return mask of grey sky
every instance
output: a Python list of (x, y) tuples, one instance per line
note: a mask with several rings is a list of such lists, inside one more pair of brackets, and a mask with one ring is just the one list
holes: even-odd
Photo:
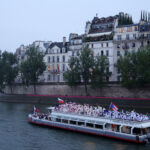
[(105, 17), (118, 14), (121, 11), (128, 13), (132, 15), (135, 22), (139, 21), (140, 15), (140, 11), (143, 10), (149, 11), (150, 4), (150, 0), (0, 0), (0, 50), (6, 50), (14, 52), (18, 47), (22, 44), (26, 45), (31, 43), (36, 40), (58, 41), (62, 41), (62, 37), (64, 36), (68, 37), (69, 33), (80, 33), (78, 34), (84, 33), (84, 29), (86, 21), (91, 20), (95, 16), (97, 12), (99, 17)]

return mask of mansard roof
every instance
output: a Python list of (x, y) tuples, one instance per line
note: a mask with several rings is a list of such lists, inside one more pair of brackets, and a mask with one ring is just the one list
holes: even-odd
[(68, 51), (69, 47), (69, 42), (65, 42), (65, 45), (63, 45), (63, 42), (54, 42), (50, 44), (50, 47), (49, 45), (46, 51), (47, 54), (49, 48), (50, 49), (51, 49), (55, 46), (59, 47), (62, 51), (62, 48), (66, 48), (66, 51)]
[(59, 47), (61, 50), (64, 46), (66, 48), (68, 44), (68, 42), (65, 43), (65, 45), (63, 45), (63, 42), (54, 42), (48, 47), (51, 49), (55, 46)]
[(118, 15), (114, 16), (110, 16), (105, 18), (103, 16), (102, 18), (94, 17), (93, 21), (92, 19), (92, 24), (102, 24), (107, 23), (105, 24), (112, 22), (114, 22), (115, 19), (118, 18)]

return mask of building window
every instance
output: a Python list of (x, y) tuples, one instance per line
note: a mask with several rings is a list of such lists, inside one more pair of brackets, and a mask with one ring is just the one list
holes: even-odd
[(50, 63), (50, 56), (48, 56), (48, 63)]
[(51, 77), (51, 75), (48, 75), (48, 81), (50, 81)]
[(63, 64), (63, 71), (65, 71), (65, 64)]
[(106, 43), (106, 46), (109, 47), (109, 43)]
[(144, 47), (144, 42), (142, 40), (141, 45), (141, 47)]
[(65, 80), (64, 73), (63, 74), (63, 82)]
[(122, 36), (120, 35), (117, 36), (118, 41), (121, 41), (122, 40)]
[(120, 51), (117, 51), (117, 56), (120, 56)]
[(132, 47), (135, 47), (135, 43), (132, 43)]
[(103, 47), (103, 43), (101, 43), (101, 47)]
[(53, 81), (55, 81), (55, 74), (53, 74)]
[(138, 31), (138, 26), (135, 26), (135, 31)]
[(136, 34), (133, 34), (133, 39), (136, 39)]
[(106, 54), (106, 56), (109, 56), (109, 51), (107, 49)]
[(57, 76), (57, 80), (59, 83), (60, 79), (60, 76), (58, 74)]
[(147, 45), (149, 45), (150, 43), (149, 39), (147, 42)]
[(126, 35), (126, 40), (130, 40), (129, 34)]
[(132, 32), (132, 27), (128, 27), (127, 30), (127, 32)]
[(103, 50), (102, 52), (101, 50), (101, 56), (105, 55), (104, 54)]
[(120, 76), (117, 76), (117, 81), (120, 82)]
[(63, 55), (63, 62), (65, 62), (65, 55)]
[(57, 62), (59, 62), (59, 56), (57, 56)]
[(57, 72), (59, 72), (60, 71), (59, 66), (59, 64), (57, 64)]
[(66, 49), (64, 48), (62, 48), (62, 52), (65, 53), (66, 51)]
[(117, 48), (120, 48), (120, 44), (117, 44)]
[(120, 69), (118, 67), (117, 71), (118, 75), (120, 73)]
[(106, 73), (109, 73), (109, 67), (106, 68)]
[(150, 39), (150, 34), (147, 34), (147, 38)]
[(55, 57), (53, 55), (52, 59), (53, 58), (52, 60), (54, 64), (55, 61)]
[(60, 51), (61, 50), (57, 49), (57, 53), (60, 53)]
[(94, 48), (94, 46), (95, 45), (91, 44), (91, 48)]
[(50, 64), (48, 67), (48, 71), (51, 71)]

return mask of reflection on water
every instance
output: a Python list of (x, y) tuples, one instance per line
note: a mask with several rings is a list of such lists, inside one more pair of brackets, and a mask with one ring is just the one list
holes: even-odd
[(121, 144), (115, 142), (115, 143), (112, 144), (114, 148), (114, 149), (119, 150), (126, 150), (127, 149), (127, 145)]
[(94, 142), (88, 141), (89, 142), (85, 142), (85, 149), (88, 150), (92, 150), (90, 149), (95, 150), (96, 148), (96, 146)]
[[(33, 108), (33, 104), (7, 103), (0, 103), (0, 150), (148, 150), (150, 149), (150, 145), (138, 145), (126, 142), (119, 141), (117, 140), (109, 139), (97, 136), (94, 136), (72, 132), (51, 128), (45, 128), (29, 124), (26, 119), (28, 114)], [(47, 106), (45, 105), (37, 105), (37, 106), (40, 110), (44, 110)]]

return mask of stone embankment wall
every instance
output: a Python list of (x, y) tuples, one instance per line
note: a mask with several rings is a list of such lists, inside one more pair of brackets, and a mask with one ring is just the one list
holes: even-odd
[[(111, 84), (113, 85), (110, 85), (101, 89), (90, 89), (92, 88), (88, 87), (88, 95), (91, 96), (110, 97), (114, 97), (129, 98), (150, 98), (150, 88), (136, 89), (128, 89), (124, 88), (119, 85), (115, 84)], [(37, 85), (36, 88), (36, 94), (41, 95), (53, 95), (72, 96), (85, 96), (85, 90), (83, 85), (77, 87), (71, 88), (68, 86), (63, 84), (61, 85), (51, 84), (51, 85), (46, 84), (44, 85)], [(14, 85), (12, 89), (12, 94), (34, 94), (33, 86), (28, 86), (28, 87), (20, 85)], [(11, 90), (8, 86), (4, 89), (4, 93), (9, 94), (11, 94)]]
[(143, 89), (137, 89), (131, 90), (124, 88), (123, 88), (118, 85), (109, 85), (109, 86), (102, 89), (93, 90), (93, 89), (88, 88), (89, 94), (89, 96), (85, 96), (85, 93), (84, 86), (80, 86), (72, 89), (66, 85), (38, 85), (37, 88), (37, 95), (35, 95), (33, 91), (34, 91), (32, 86), (27, 87), (19, 85), (15, 85), (14, 87), (13, 85), (13, 92), (11, 95), (11, 91), (10, 87), (6, 87), (4, 90), (5, 94), (1, 94), (0, 97), (0, 101), (2, 102), (33, 103), (54, 105), (58, 104), (57, 98), (59, 97), (66, 101), (70, 101), (79, 103), (83, 104), (87, 103), (93, 105), (99, 105), (108, 108), (111, 102), (115, 103), (120, 109), (131, 110), (135, 109), (136, 111), (137, 109), (141, 112), (149, 112), (150, 104), (150, 90), (149, 88)]

